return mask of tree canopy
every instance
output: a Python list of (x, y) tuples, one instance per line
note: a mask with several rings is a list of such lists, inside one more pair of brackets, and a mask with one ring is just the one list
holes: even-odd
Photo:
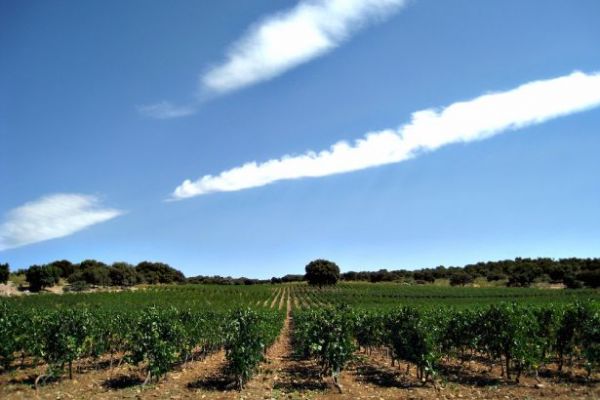
[(3, 263), (5, 264), (0, 263), (0, 283), (7, 283), (9, 276), (9, 264), (7, 263)]
[(32, 265), (26, 272), (26, 279), (29, 284), (30, 291), (34, 292), (38, 292), (43, 289), (47, 287), (51, 287), (58, 283), (60, 278), (61, 272), (59, 268), (49, 265), (40, 266), (36, 265)]
[(318, 259), (312, 261), (306, 265), (305, 270), (306, 271), (305, 278), (309, 284), (321, 286), (326, 285), (332, 285), (336, 284), (340, 277), (340, 268), (333, 262), (322, 259)]
[(158, 262), (143, 261), (136, 266), (135, 269), (142, 278), (144, 282), (152, 284), (164, 283), (185, 282), (185, 276), (179, 271), (164, 263)]

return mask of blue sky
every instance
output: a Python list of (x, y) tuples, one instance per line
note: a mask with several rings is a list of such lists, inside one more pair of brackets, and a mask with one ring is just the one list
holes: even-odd
[[(319, 257), (335, 260), (343, 270), (415, 268), (527, 256), (597, 257), (600, 238), (599, 132), (600, 4), (596, 0), (498, 1), (369, 0), (364, 2), (296, 1), (143, 2), (139, 1), (0, 1), (0, 260), (15, 269), (63, 258), (137, 262), (148, 259), (168, 262), (188, 275), (205, 274), (264, 277), (302, 272), (306, 262)], [(408, 125), (417, 143), (408, 154), (357, 151), (339, 157), (331, 146), (343, 140), (354, 150), (367, 132), (386, 132), (392, 142), (407, 138)], [(486, 114), (477, 100), (487, 93), (506, 93), (506, 101), (491, 99), (494, 113)], [(267, 170), (259, 165), (285, 156), (301, 164), (279, 163)], [(254, 161), (259, 164), (233, 177), (226, 172)], [(426, 121), (415, 120), (415, 112), (434, 108)], [(467, 102), (464, 112), (452, 120), (456, 102)], [(537, 102), (518, 103), (528, 89)], [(328, 164), (320, 154), (327, 149), (335, 162)], [(476, 121), (482, 129), (469, 130)], [(542, 84), (522, 87), (537, 80)]]

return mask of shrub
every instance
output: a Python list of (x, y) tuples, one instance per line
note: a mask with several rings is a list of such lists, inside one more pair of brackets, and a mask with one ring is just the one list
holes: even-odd
[(424, 318), (418, 310), (410, 307), (404, 307), (389, 316), (386, 325), (388, 332), (388, 344), (393, 352), (393, 357), (398, 360), (403, 360), (417, 365), (417, 377), (424, 382), (430, 377), (435, 375), (436, 369), (440, 356), (440, 352), (436, 344), (438, 341), (436, 335), (439, 331), (433, 322)]
[(59, 376), (62, 372), (66, 364), (68, 368), (69, 378), (72, 379), (72, 366), (73, 362), (82, 356), (93, 322), (90, 312), (85, 309), (68, 309), (52, 312), (47, 318), (43, 320), (42, 330), (43, 334), (43, 341), (41, 345), (41, 354), (48, 367), (45, 374), (38, 376), (35, 383), (37, 387), (39, 381), (43, 378)]
[(177, 313), (175, 309), (161, 310), (155, 307), (151, 307), (142, 311), (137, 320), (136, 327), (132, 333), (131, 342), (131, 348), (128, 357), (128, 361), (136, 365), (144, 361), (147, 371), (147, 375), (144, 385), (154, 379), (157, 381), (169, 371), (174, 363), (180, 357), (178, 352), (182, 347), (181, 341), (184, 336), (183, 328), (177, 317)]
[(0, 365), (6, 370), (8, 370), (14, 358), (14, 355), (18, 349), (18, 337), (20, 333), (19, 319), (18, 316), (13, 309), (9, 308), (8, 304), (0, 301)]
[(336, 308), (328, 308), (317, 310), (312, 310), (300, 313), (295, 320), (295, 341), (296, 351), (307, 356), (312, 356), (316, 358), (321, 368), (321, 374), (326, 374), (332, 376), (335, 385), (341, 391), (341, 387), (338, 381), (338, 376), (353, 355), (355, 349), (354, 340), (355, 323), (353, 315), (348, 307), (340, 307)]
[(266, 349), (276, 338), (281, 328), (281, 318), (276, 314), (259, 314), (258, 312), (248, 309), (239, 309), (232, 312), (225, 325), (225, 349), (229, 372), (233, 374), (239, 389), (242, 389), (245, 382), (251, 377), (255, 370), (257, 365), (263, 360)]
[(73, 292), (81, 292), (89, 289), (90, 287), (88, 283), (84, 281), (80, 280), (78, 281), (70, 282), (70, 285), (65, 288), (66, 291)]
[(502, 304), (500, 305), (493, 305), (480, 315), (481, 319), (479, 324), (481, 331), (480, 344), (486, 352), (495, 358), (504, 358), (505, 371), (507, 379), (511, 379), (511, 370), (515, 370), (517, 383), (524, 369), (532, 369), (537, 371), (543, 360), (543, 352), (544, 346), (543, 339), (538, 334), (539, 330), (538, 321), (532, 307), (526, 307), (515, 304)]

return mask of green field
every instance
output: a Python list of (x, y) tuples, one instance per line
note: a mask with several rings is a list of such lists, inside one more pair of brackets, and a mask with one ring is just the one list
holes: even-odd
[(270, 307), (275, 298), (284, 291), (289, 291), (293, 308), (304, 308), (318, 306), (344, 304), (357, 308), (378, 309), (389, 309), (403, 305), (420, 306), (450, 306), (461, 307), (485, 305), (503, 302), (514, 302), (543, 305), (548, 304), (568, 303), (577, 300), (600, 300), (600, 290), (588, 289), (575, 290), (491, 287), (484, 288), (425, 285), (406, 285), (391, 283), (342, 283), (330, 288), (317, 288), (295, 283), (280, 285), (177, 285), (155, 286), (120, 292), (49, 294), (43, 294), (5, 299), (12, 307), (39, 308), (62, 308), (83, 305), (94, 308), (119, 311), (154, 305), (161, 307), (171, 306), (179, 308), (192, 308), (202, 310), (228, 310), (242, 306), (257, 308)]
[(353, 358), (358, 349), (386, 349), (392, 360), (416, 366), (418, 380), (434, 382), (446, 361), (476, 355), (485, 365), (493, 366), (500, 362), (507, 377), (535, 374), (551, 365), (560, 372), (566, 361), (587, 373), (585, 380), (600, 367), (600, 291), (526, 288), (423, 286), (386, 283), (345, 283), (321, 288), (301, 283), (276, 285), (177, 285), (149, 286), (116, 292), (42, 294), (0, 299), (0, 365), (4, 373), (16, 370), (25, 359), (32, 360), (33, 366), (47, 366), (36, 376), (35, 385), (73, 373), (73, 365), (106, 361), (112, 366), (115, 357), (137, 369), (147, 382), (160, 380), (176, 366), (194, 359), (195, 355), (224, 350), (227, 361), (227, 373), (241, 389), (265, 359), (266, 350), (278, 337), (287, 336), (297, 357), (316, 359), (322, 374), (329, 375), (335, 379)]

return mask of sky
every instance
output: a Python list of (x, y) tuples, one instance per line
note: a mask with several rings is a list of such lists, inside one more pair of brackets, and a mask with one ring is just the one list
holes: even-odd
[(303, 272), (306, 263), (319, 257), (335, 261), (343, 271), (458, 266), (474, 262), (519, 257), (597, 257), (600, 240), (600, 40), (600, 3), (595, 0), (510, 0), (475, 2), (468, 0), (268, 0), (206, 2), (202, 1), (0, 1), (0, 260), (18, 269), (59, 259), (139, 262), (145, 260), (164, 261), (191, 276), (200, 274), (265, 278)]

